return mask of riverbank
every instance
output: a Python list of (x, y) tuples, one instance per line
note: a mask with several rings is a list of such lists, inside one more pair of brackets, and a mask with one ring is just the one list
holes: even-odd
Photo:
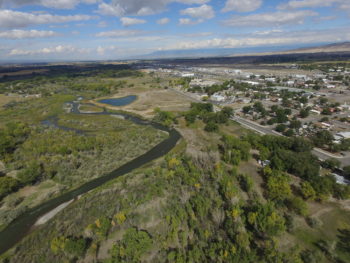
[[(137, 125), (145, 127), (151, 126), (163, 133), (164, 131), (168, 132), (169, 137), (161, 142), (145, 153), (137, 157), (106, 175), (92, 180), (72, 191), (50, 200), (36, 207), (29, 210), (25, 213), (21, 215), (6, 228), (0, 232), (0, 253), (3, 253), (10, 248), (25, 236), (29, 231), (32, 225), (42, 216), (48, 213), (54, 209), (76, 197), (101, 185), (117, 177), (127, 173), (141, 166), (162, 156), (172, 149), (180, 138), (180, 135), (175, 130), (171, 130), (158, 124), (145, 121), (133, 116), (126, 116), (128, 120), (133, 122)], [(112, 113), (104, 113), (104, 115), (112, 115)], [(128, 136), (131, 134), (123, 132)], [(141, 146), (139, 142), (137, 146)]]

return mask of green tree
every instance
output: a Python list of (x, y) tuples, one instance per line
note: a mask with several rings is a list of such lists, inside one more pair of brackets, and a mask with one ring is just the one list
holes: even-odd
[(84, 255), (87, 248), (87, 242), (84, 238), (80, 238), (70, 237), (71, 238), (67, 238), (64, 244), (64, 251), (74, 256), (81, 257)]
[(328, 169), (333, 170), (336, 168), (339, 168), (341, 164), (340, 161), (334, 158), (330, 158), (330, 159), (325, 160), (322, 164), (323, 167)]
[(301, 183), (300, 191), (303, 198), (307, 200), (314, 200), (316, 197), (316, 193), (312, 186), (309, 182), (305, 181)]
[(299, 197), (293, 197), (289, 199), (288, 198), (287, 204), (288, 208), (293, 211), (300, 215), (305, 216), (307, 215), (308, 211), (306, 202), (301, 198)]
[(210, 132), (214, 132), (218, 131), (219, 128), (217, 124), (213, 122), (209, 122), (205, 125), (204, 129), (205, 131)]
[(267, 184), (266, 182), (268, 196), (271, 200), (278, 201), (283, 201), (289, 197), (291, 196), (291, 189), (289, 184), (290, 180), (288, 176), (280, 173), (276, 171), (273, 171), (272, 175), (270, 175), (267, 179)]
[(151, 247), (153, 242), (151, 236), (145, 231), (138, 230), (135, 228), (129, 228), (125, 233), (122, 240), (117, 242), (117, 244), (113, 246), (112, 251), (111, 249), (112, 261), (110, 262), (129, 262), (133, 263), (140, 262), (141, 256), (145, 254)]
[(0, 177), (0, 200), (6, 196), (7, 195), (18, 189), (18, 188), (20, 185), (19, 181), (11, 177), (3, 176), (4, 177)]
[(287, 128), (288, 127), (284, 124), (278, 124), (275, 129), (277, 132), (283, 133)]
[(272, 203), (268, 203), (266, 204), (257, 204), (253, 206), (251, 210), (248, 214), (247, 217), (249, 225), (253, 227), (257, 235), (261, 237), (265, 238), (277, 235), (284, 231), (285, 231), (285, 221), (283, 217), (278, 214), (274, 207)]
[(310, 111), (304, 108), (300, 110), (299, 115), (301, 118), (306, 118), (310, 115), (309, 114)]

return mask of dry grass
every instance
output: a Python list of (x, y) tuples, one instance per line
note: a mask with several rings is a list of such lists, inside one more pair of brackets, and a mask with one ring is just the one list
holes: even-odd
[(21, 96), (7, 96), (3, 94), (0, 94), (0, 107), (2, 107), (7, 104), (14, 101), (21, 101), (26, 99)]
[(131, 95), (136, 95), (138, 96), (137, 100), (130, 104), (125, 106), (117, 107), (112, 106), (96, 102), (102, 98), (100, 98), (95, 100), (91, 102), (99, 106), (105, 107), (111, 109), (128, 111), (146, 117), (153, 117), (154, 113), (154, 109), (158, 107), (162, 110), (167, 111), (185, 111), (189, 109), (190, 104), (190, 100), (178, 94), (170, 89), (166, 89), (157, 87), (150, 87), (150, 84), (143, 85), (139, 83), (139, 84), (132, 87), (121, 89), (118, 93), (108, 98), (114, 98), (123, 97)]

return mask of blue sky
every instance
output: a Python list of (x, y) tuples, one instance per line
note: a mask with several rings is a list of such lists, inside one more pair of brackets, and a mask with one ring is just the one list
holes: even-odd
[(323, 43), (350, 41), (350, 0), (210, 0), (17, 0), (0, 0), (0, 60), (5, 61), (34, 60), (75, 60), (118, 59), (138, 56), (158, 51), (198, 49), (243, 48), (261, 48), (301, 46)]

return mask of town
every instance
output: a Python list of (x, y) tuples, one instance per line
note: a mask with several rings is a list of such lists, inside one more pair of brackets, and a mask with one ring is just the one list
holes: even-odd
[(232, 107), (235, 113), (233, 119), (243, 125), (262, 134), (270, 134), (288, 136), (300, 136), (310, 138), (318, 148), (320, 159), (334, 158), (339, 161), (342, 166), (350, 165), (350, 91), (349, 87), (350, 81), (350, 68), (348, 63), (331, 63), (318, 65), (298, 64), (285, 65), (282, 69), (275, 70), (263, 69), (241, 69), (229, 67), (193, 67), (166, 65), (155, 65), (146, 67), (145, 71), (155, 73), (162, 77), (172, 77), (180, 78), (180, 81), (175, 81), (171, 87), (198, 102), (209, 102), (215, 105)]

